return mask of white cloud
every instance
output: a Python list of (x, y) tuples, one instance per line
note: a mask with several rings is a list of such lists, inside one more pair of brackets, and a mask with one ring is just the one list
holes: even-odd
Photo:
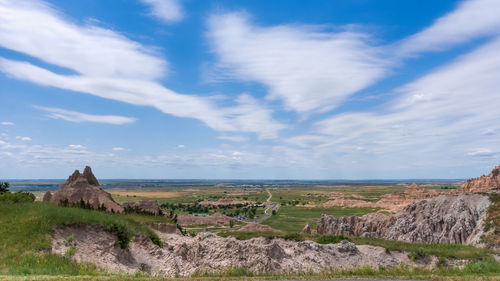
[(180, 144), (176, 146), (178, 147), (176, 148), (180, 149), (185, 148), (185, 145)]
[(69, 149), (85, 149), (85, 146), (81, 145), (77, 145), (71, 144), (66, 147)]
[(48, 107), (34, 106), (36, 108), (43, 111), (47, 112), (49, 117), (53, 119), (60, 119), (72, 122), (76, 122), (78, 123), (85, 122), (104, 123), (106, 124), (121, 125), (135, 122), (137, 119), (133, 118), (121, 116), (107, 115), (94, 115), (88, 114), (57, 108)]
[(235, 136), (225, 135), (220, 135), (222, 136), (217, 136), (218, 139), (220, 139), (235, 142), (244, 142), (248, 140), (249, 139), (243, 136), (239, 136), (233, 135)]
[[(495, 101), (500, 98), (500, 85), (497, 80), (500, 75), (500, 39), (496, 39), (457, 59), (453, 62), (422, 77), (396, 90), (399, 97), (378, 108), (373, 112), (346, 113), (334, 116), (316, 123), (316, 129), (309, 135), (295, 140), (302, 144), (309, 145), (302, 140), (317, 140), (315, 148), (321, 148), (326, 155), (332, 155), (324, 151), (338, 151), (347, 145), (365, 147), (364, 153), (368, 153), (375, 159), (395, 165), (415, 163), (426, 161), (427, 165), (448, 166), (466, 160), (463, 155), (484, 155), (490, 151), (477, 149), (477, 147), (494, 147), (500, 140), (492, 132), (500, 130), (498, 105)], [(489, 137), (483, 137), (486, 131)]]
[(496, 0), (470, 0), (461, 2), (455, 10), (438, 19), (429, 27), (404, 40), (397, 46), (399, 55), (412, 55), (420, 52), (442, 50), (452, 46), (467, 42), (481, 37), (500, 34), (500, 1)]
[[(277, 136), (277, 131), (285, 127), (281, 123), (273, 119), (270, 111), (260, 104), (252, 103), (253, 108), (258, 111), (264, 113), (264, 117), (245, 111), (241, 113), (239, 109), (249, 107), (244, 98), (237, 100), (235, 106), (220, 108), (211, 99), (193, 95), (185, 95), (169, 90), (154, 80), (162, 75), (167, 62), (152, 55), (153, 51), (115, 32), (92, 26), (82, 27), (62, 19), (58, 12), (42, 2), (27, 1), (23, 2), (7, 0), (0, 2), (0, 46), (31, 55), (47, 62), (74, 70), (77, 75), (62, 75), (30, 63), (5, 59), (0, 57), (0, 71), (13, 78), (20, 79), (42, 85), (91, 94), (103, 98), (144, 106), (152, 106), (165, 113), (179, 117), (196, 118), (211, 128), (218, 131), (240, 131), (257, 133), (261, 138), (273, 138)], [(263, 125), (257, 127), (256, 123)], [(264, 118), (269, 118), (263, 122)]]
[(487, 156), (491, 156), (495, 154), (491, 149), (486, 149), (482, 148), (468, 153), (465, 155), (472, 156), (480, 156), (478, 157)]
[(0, 2), (0, 46), (30, 55), (46, 62), (73, 70), (80, 74), (101, 77), (110, 77), (155, 79), (161, 77), (165, 72), (166, 62), (156, 57), (153, 49), (145, 47), (113, 31), (93, 26), (80, 26), (62, 19), (60, 13), (44, 2), (27, 0), (5, 0)]
[(12, 126), (16, 125), (12, 122), (4, 121), (2, 122), (0, 122), (1, 125), (8, 126)]
[(115, 151), (128, 151), (128, 149), (121, 147), (113, 147), (112, 150)]
[(33, 140), (29, 137), (16, 136), (15, 139), (23, 141), (30, 141)]
[(209, 21), (209, 29), (208, 36), (219, 59), (217, 66), (222, 69), (220, 73), (227, 73), (232, 77), (242, 80), (259, 82), (267, 86), (270, 91), (269, 99), (282, 99), (287, 109), (303, 113), (310, 113), (314, 111), (326, 111), (338, 106), (350, 95), (370, 85), (385, 74), (388, 62), (381, 58), (381, 50), (369, 43), (370, 38), (365, 34), (348, 31), (331, 32), (323, 30), (318, 26), (283, 25), (267, 27), (260, 27), (252, 24), (245, 13), (232, 13), (212, 16)]
[(148, 5), (150, 5), (151, 9), (151, 15), (155, 17), (165, 23), (178, 22), (184, 18), (184, 12), (179, 0), (139, 0)]

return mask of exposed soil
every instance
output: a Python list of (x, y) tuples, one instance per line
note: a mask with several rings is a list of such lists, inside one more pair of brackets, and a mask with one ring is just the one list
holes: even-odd
[[(349, 268), (358, 266), (387, 267), (399, 265), (403, 263), (421, 267), (428, 266), (422, 263), (414, 263), (405, 252), (390, 252), (381, 247), (363, 245), (357, 246), (347, 241), (335, 244), (320, 244), (310, 241), (299, 242), (280, 239), (271, 239), (262, 237), (241, 241), (232, 237), (226, 238), (219, 237), (214, 234), (205, 232), (199, 234), (195, 237), (187, 237), (174, 234), (158, 233), (164, 242), (164, 246), (160, 247), (152, 243), (147, 236), (135, 236), (130, 243), (128, 249), (124, 250), (115, 245), (116, 237), (100, 226), (78, 225), (59, 227), (54, 232), (52, 238), (52, 252), (61, 255), (65, 255), (70, 247), (77, 249), (71, 258), (78, 262), (87, 261), (95, 264), (100, 268), (115, 272), (123, 272), (132, 273), (143, 271), (153, 275), (168, 276), (187, 276), (197, 272), (221, 270), (232, 268), (243, 268), (256, 273), (294, 273), (317, 272), (324, 270), (338, 268)], [(68, 244), (68, 237), (72, 237), (72, 241)]]

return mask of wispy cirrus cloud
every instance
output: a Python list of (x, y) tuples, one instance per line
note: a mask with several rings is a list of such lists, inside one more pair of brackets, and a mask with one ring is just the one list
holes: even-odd
[(8, 126), (12, 126), (16, 125), (12, 122), (7, 121), (4, 121), (0, 122), (1, 125)]
[(372, 84), (386, 73), (389, 61), (385, 60), (380, 49), (371, 42), (371, 38), (365, 33), (343, 30), (334, 32), (325, 30), (322, 26), (283, 25), (264, 27), (253, 24), (246, 13), (229, 13), (210, 16), (208, 23), (208, 35), (213, 51), (218, 57), (217, 67), (222, 68), (221, 72), (235, 79), (262, 83), (269, 88), (269, 98), (282, 100), (286, 108), (302, 113), (323, 112), (337, 107), (350, 95)]
[(222, 136), (217, 136), (218, 139), (230, 141), (235, 142), (243, 142), (248, 141), (248, 138), (244, 137), (245, 136), (229, 135), (220, 135)]
[(16, 136), (15, 139), (17, 140), (26, 141), (30, 141), (33, 140), (29, 137), (23, 136)]
[(57, 108), (50, 107), (32, 106), (35, 108), (47, 112), (47, 117), (54, 119), (60, 119), (72, 122), (80, 123), (83, 122), (89, 122), (110, 124), (117, 125), (121, 125), (135, 122), (137, 120), (134, 118), (121, 116), (111, 115), (94, 115), (73, 111)]
[[(477, 147), (495, 147), (498, 139), (493, 132), (500, 130), (498, 104), (491, 101), (500, 98), (500, 87), (497, 82), (500, 75), (500, 38), (486, 44), (446, 65), (396, 90), (399, 98), (389, 101), (384, 105), (367, 112), (354, 112), (335, 115), (315, 123), (311, 134), (292, 138), (291, 142), (302, 147), (314, 148), (326, 155), (332, 155), (338, 152), (344, 152), (351, 156), (356, 155), (351, 148), (359, 146), (365, 148), (358, 157), (376, 159), (382, 162), (387, 161), (394, 165), (408, 165), (413, 162), (424, 163), (415, 159), (426, 159), (427, 165), (448, 165), (465, 161), (464, 156), (484, 156), (479, 161), (487, 156), (499, 159), (498, 155), (487, 149), (478, 150)], [(408, 159), (414, 159), (409, 163), (405, 163)]]
[[(149, 48), (130, 40), (117, 32), (93, 26), (81, 26), (63, 19), (60, 13), (44, 2), (27, 0), (21, 1), (4, 0), (0, 4), (0, 46), (27, 54), (52, 64), (73, 70), (76, 74), (70, 75), (57, 73), (46, 68), (28, 62), (0, 58), (0, 71), (13, 78), (20, 79), (38, 84), (94, 95), (103, 98), (110, 99), (137, 105), (150, 106), (173, 116), (198, 119), (214, 130), (221, 131), (242, 131), (256, 133), (261, 138), (275, 138), (284, 125), (274, 119), (270, 110), (260, 103), (252, 102), (252, 111), (245, 97), (238, 98), (232, 106), (220, 107), (208, 98), (193, 95), (179, 94), (159, 84), (156, 79), (164, 75), (167, 62), (156, 55), (155, 48)], [(254, 115), (254, 111), (261, 111), (264, 115)], [(47, 32), (37, 32), (42, 29)], [(258, 122), (262, 126), (255, 126)], [(265, 122), (260, 121), (265, 118)]]
[(429, 27), (403, 40), (394, 46), (397, 56), (409, 56), (428, 51), (438, 51), (482, 37), (495, 35), (500, 35), (500, 18), (498, 15), (500, 11), (500, 2), (496, 0), (468, 0), (460, 3), (455, 10), (439, 18)]
[(139, 0), (143, 3), (149, 5), (151, 10), (150, 15), (156, 18), (165, 23), (172, 23), (180, 21), (184, 18), (184, 11), (180, 2), (180, 0)]

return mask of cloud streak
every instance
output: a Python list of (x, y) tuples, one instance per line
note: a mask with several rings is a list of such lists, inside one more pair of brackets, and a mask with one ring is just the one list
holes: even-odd
[[(103, 98), (144, 106), (151, 106), (165, 113), (180, 117), (198, 119), (214, 130), (221, 131), (240, 131), (256, 133), (261, 138), (275, 138), (284, 125), (273, 119), (271, 112), (261, 104), (241, 96), (233, 106), (219, 107), (210, 99), (193, 95), (180, 94), (164, 87), (155, 80), (164, 74), (164, 69), (167, 64), (164, 60), (153, 55), (154, 51), (124, 37), (116, 32), (92, 26), (79, 26), (62, 19), (58, 12), (43, 2), (7, 0), (0, 2), (0, 46), (31, 55), (54, 65), (69, 68), (78, 74), (61, 74), (28, 62), (11, 60), (0, 57), (0, 71), (11, 77), (42, 85), (90, 94)], [(254, 111), (260, 112), (264, 115), (254, 115)], [(46, 32), (37, 32), (42, 29)], [(39, 26), (39, 21), (44, 26)]]
[(116, 125), (120, 125), (132, 123), (136, 121), (137, 119), (129, 117), (110, 115), (94, 115), (73, 111), (58, 108), (48, 107), (34, 106), (34, 108), (47, 112), (47, 117), (54, 119), (59, 119), (77, 123), (88, 122), (109, 124)]
[(180, 21), (184, 18), (184, 12), (179, 0), (139, 0), (142, 2), (150, 6), (151, 10), (150, 15), (158, 19), (164, 23), (168, 24)]
[(495, 0), (470, 0), (468, 1), (462, 1), (455, 10), (439, 18), (429, 27), (405, 39), (397, 45), (396, 53), (400, 56), (407, 56), (416, 54), (427, 51), (439, 51), (482, 37), (496, 35), (500, 35), (500, 18), (498, 14), (500, 11), (500, 2)]
[(207, 35), (218, 58), (217, 66), (230, 77), (246, 81), (256, 81), (269, 87), (269, 99), (282, 99), (287, 109), (302, 113), (323, 112), (337, 107), (350, 95), (372, 84), (386, 73), (389, 62), (382, 58), (381, 50), (370, 43), (371, 38), (366, 34), (348, 31), (329, 32), (318, 26), (283, 25), (267, 27), (255, 26), (246, 14), (240, 13), (216, 14), (209, 18)]

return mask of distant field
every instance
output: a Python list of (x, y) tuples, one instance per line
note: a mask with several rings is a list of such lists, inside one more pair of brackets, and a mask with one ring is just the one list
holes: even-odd
[(377, 209), (369, 208), (344, 208), (340, 207), (322, 208), (312, 208), (300, 206), (284, 206), (279, 209), (276, 215), (272, 216), (262, 223), (270, 226), (275, 229), (291, 233), (300, 232), (305, 225), (310, 224), (311, 228), (315, 228), (318, 219), (324, 214), (332, 215), (337, 217), (341, 216), (358, 215), (364, 215), (364, 214), (377, 211)]
[(180, 197), (186, 195), (186, 192), (179, 192), (157, 191), (137, 191), (133, 190), (127, 191), (123, 191), (107, 190), (110, 194), (115, 195), (122, 196), (127, 197), (125, 196), (134, 197), (132, 196), (157, 199), (162, 198), (166, 199), (167, 198), (171, 198)]

